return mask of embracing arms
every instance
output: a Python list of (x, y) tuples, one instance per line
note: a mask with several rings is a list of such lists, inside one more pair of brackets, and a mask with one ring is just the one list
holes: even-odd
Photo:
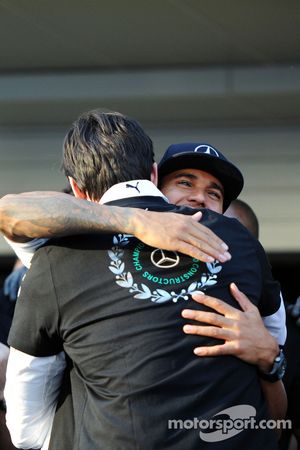
[(178, 251), (205, 262), (209, 262), (216, 258), (223, 263), (230, 258), (227, 245), (206, 227), (197, 222), (201, 217), (201, 211), (192, 216), (186, 216), (173, 213), (162, 213), (146, 211), (140, 209), (101, 205), (76, 198), (67, 194), (56, 192), (31, 192), (15, 195), (7, 195), (0, 200), (0, 231), (9, 239), (15, 242), (25, 242), (32, 239), (41, 237), (48, 238), (52, 237), (95, 232), (113, 232), (117, 231), (128, 234), (132, 234), (149, 245), (169, 250)]
[[(23, 242), (40, 237), (48, 238), (73, 234), (96, 232), (113, 232), (117, 231), (128, 234), (132, 234), (147, 244), (168, 250), (173, 250), (181, 252), (205, 262), (215, 259), (224, 262), (230, 258), (227, 245), (210, 230), (198, 222), (201, 218), (201, 211), (192, 216), (187, 216), (170, 213), (151, 212), (133, 208), (124, 208), (101, 205), (83, 200), (77, 199), (67, 194), (52, 192), (34, 192), (15, 195), (7, 195), (0, 200), (0, 231), (9, 239), (16, 242)], [(226, 323), (222, 325), (215, 323), (213, 328), (218, 328), (218, 333), (225, 333), (226, 337), (220, 335), (220, 339), (225, 339), (225, 344), (214, 349), (215, 354), (231, 354), (253, 364), (267, 368), (275, 358), (278, 347), (276, 342), (260, 322), (259, 330), (264, 339), (256, 339), (258, 335), (258, 330), (253, 328), (258, 325), (257, 313), (250, 312), (244, 315), (245, 311), (228, 311), (223, 316)], [(204, 335), (210, 327), (199, 327), (198, 331), (185, 329), (185, 332)], [(192, 312), (183, 317), (210, 323), (202, 317), (191, 316)], [(238, 327), (249, 331), (249, 321), (253, 324), (252, 332), (245, 336)], [(207, 356), (212, 347), (200, 350), (197, 354)], [(231, 317), (232, 313), (240, 315), (238, 319)], [(263, 347), (258, 348), (259, 341), (264, 343)], [(198, 314), (199, 310), (192, 313)]]

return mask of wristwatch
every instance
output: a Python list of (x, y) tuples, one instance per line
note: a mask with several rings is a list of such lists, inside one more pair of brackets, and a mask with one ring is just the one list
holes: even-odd
[(259, 373), (260, 378), (269, 382), (275, 382), (282, 379), (285, 373), (287, 362), (286, 364), (286, 359), (282, 349), (281, 349), (279, 353), (275, 359), (274, 362), (273, 366), (269, 372), (264, 372), (260, 370)]

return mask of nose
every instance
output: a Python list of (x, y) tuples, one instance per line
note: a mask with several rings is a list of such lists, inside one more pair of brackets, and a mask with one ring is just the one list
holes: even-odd
[(206, 206), (206, 202), (204, 193), (200, 191), (196, 191), (192, 193), (191, 193), (188, 199), (190, 206), (195, 207), (205, 208)]

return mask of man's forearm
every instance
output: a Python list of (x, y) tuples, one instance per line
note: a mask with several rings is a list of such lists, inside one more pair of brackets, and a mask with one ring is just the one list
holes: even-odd
[(133, 220), (134, 210), (130, 208), (123, 208), (121, 212), (119, 207), (109, 207), (92, 203), (85, 200), (81, 200), (67, 194), (56, 192), (35, 192), (15, 195), (7, 195), (0, 200), (0, 231), (9, 239), (16, 242), (25, 242), (31, 239), (42, 237), (49, 238), (81, 233), (94, 232), (119, 231), (129, 233), (134, 229), (133, 225), (129, 222)]
[(201, 212), (196, 213), (192, 216), (186, 216), (169, 212), (164, 213), (147, 211), (136, 208), (128, 208), (102, 205), (73, 197), (67, 194), (55, 192), (31, 192), (22, 194), (5, 196), (0, 201), (0, 231), (10, 240), (16, 242), (25, 242), (38, 237), (49, 238), (75, 234), (110, 232), (119, 232), (133, 235), (145, 243), (154, 247), (181, 252), (205, 262), (210, 262), (216, 259), (224, 263), (231, 258), (227, 245), (210, 230), (198, 222), (201, 217)]
[[(281, 380), (274, 383), (271, 383), (267, 381), (261, 380), (261, 386), (267, 405), (268, 409), (271, 419), (278, 421), (278, 423), (285, 418), (287, 409), (287, 398), (285, 389), (283, 384)], [(281, 428), (278, 426), (276, 430), (279, 439), (281, 433)]]

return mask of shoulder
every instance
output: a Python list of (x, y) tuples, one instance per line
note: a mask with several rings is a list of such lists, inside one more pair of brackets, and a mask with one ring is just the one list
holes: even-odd
[[(95, 267), (99, 267), (107, 257), (107, 251), (113, 247), (113, 239), (114, 235), (110, 234), (90, 234), (86, 235), (77, 235), (50, 240), (43, 246), (37, 250), (32, 261), (31, 269), (38, 273), (49, 271), (55, 285), (62, 285), (61, 280), (67, 283), (72, 283), (76, 284), (82, 282), (82, 278), (91, 276), (94, 273)], [(80, 278), (77, 274), (81, 274)]]
[(38, 249), (38, 252), (55, 253), (80, 250), (98, 249), (105, 248), (111, 244), (113, 235), (109, 233), (105, 234), (93, 233), (88, 234), (74, 235), (52, 239), (45, 242), (43, 246)]

